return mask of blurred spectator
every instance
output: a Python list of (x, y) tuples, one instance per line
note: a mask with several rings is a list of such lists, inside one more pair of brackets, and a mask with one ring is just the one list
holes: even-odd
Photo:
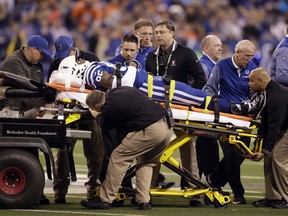
[[(218, 35), (226, 46), (223, 46), (223, 57), (229, 56), (233, 53), (235, 44), (242, 39), (248, 39), (253, 41), (257, 41), (257, 46), (262, 57), (259, 62), (260, 66), (265, 68), (269, 71), (270, 60), (273, 49), (285, 35), (287, 23), (287, 13), (288, 3), (284, 0), (250, 1), (231, 0), (227, 1), (210, 0), (192, 1), (184, 0), (180, 1), (162, 0), (131, 1), (101, 0), (58, 0), (42, 1), (24, 0), (20, 1), (10, 0), (0, 0), (0, 25), (1, 29), (0, 42), (0, 63), (6, 56), (6, 52), (9, 41), (10, 21), (16, 21), (19, 27), (19, 31), (23, 32), (27, 38), (34, 34), (42, 34), (52, 45), (59, 35), (80, 35), (85, 45), (85, 49), (95, 53), (103, 60), (105, 60), (113, 56), (117, 46), (121, 43), (122, 36), (133, 32), (131, 24), (136, 22), (140, 18), (149, 19), (154, 23), (164, 19), (172, 20), (177, 27), (177, 36), (175, 39), (180, 43), (187, 46), (192, 49), (197, 53), (201, 54), (200, 41), (205, 35), (212, 34)], [(53, 35), (52, 42), (48, 36)]]
[(14, 52), (15, 51), (19, 49), (23, 46), (24, 46), (26, 42), (26, 38), (24, 32), (22, 32), (16, 22), (12, 22), (10, 25), (11, 32), (10, 33), (9, 43), (7, 48), (6, 53), (7, 56)]
[(74, 6), (72, 9), (71, 13), (71, 17), (73, 21), (76, 28), (76, 29), (79, 27), (83, 27), (86, 29), (88, 29), (95, 19), (100, 19), (102, 15), (102, 8), (96, 7), (96, 4), (100, 2), (100, 0), (79, 0)]

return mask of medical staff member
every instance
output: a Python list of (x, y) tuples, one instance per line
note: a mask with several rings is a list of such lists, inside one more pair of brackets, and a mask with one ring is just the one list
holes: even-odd
[(118, 192), (119, 187), (129, 166), (135, 159), (137, 160), (136, 175), (136, 200), (139, 205), (139, 210), (147, 210), (151, 209), (149, 192), (152, 176), (153, 166), (157, 165), (162, 154), (169, 143), (173, 131), (169, 128), (165, 118), (165, 110), (160, 104), (156, 103), (150, 99), (144, 94), (133, 87), (122, 86), (111, 90), (106, 94), (99, 91), (93, 91), (86, 97), (86, 103), (91, 109), (101, 113), (96, 118), (103, 129), (110, 129), (117, 128), (123, 131), (126, 136), (121, 143), (112, 153), (109, 163), (106, 177), (100, 188), (100, 198), (88, 201), (84, 200), (80, 202), (82, 206), (92, 209), (109, 209)]

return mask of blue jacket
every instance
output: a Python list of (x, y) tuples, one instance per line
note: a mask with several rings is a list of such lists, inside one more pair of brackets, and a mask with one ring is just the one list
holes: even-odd
[(236, 103), (240, 103), (249, 97), (250, 92), (248, 84), (249, 80), (249, 75), (251, 71), (257, 68), (257, 67), (251, 60), (246, 67), (241, 69), (239, 76), (238, 70), (233, 63), (232, 58), (234, 57), (229, 57), (218, 62), (213, 69), (211, 74), (204, 89), (208, 95), (215, 95), (227, 100), (232, 101)]
[(278, 45), (274, 52), (272, 56), (272, 59), (270, 71), (270, 75), (272, 79), (273, 80), (283, 85), (288, 86), (288, 34)]
[(117, 62), (121, 63), (122, 66), (124, 66), (125, 60), (121, 54), (120, 54), (116, 56), (115, 56), (108, 60), (106, 61), (113, 64), (116, 64)]
[(144, 49), (140, 49), (139, 48), (138, 53), (136, 57), (136, 59), (141, 65), (143, 70), (144, 69), (146, 68), (146, 58), (148, 54), (149, 53), (153, 51), (154, 50), (153, 47), (150, 46)]
[(201, 58), (199, 60), (202, 66), (206, 76), (207, 81), (208, 80), (212, 71), (212, 70), (215, 65), (215, 64), (207, 55), (203, 54)]

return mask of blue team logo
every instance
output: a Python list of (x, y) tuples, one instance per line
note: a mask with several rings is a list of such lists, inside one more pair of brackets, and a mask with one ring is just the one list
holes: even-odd
[(61, 44), (56, 44), (56, 49), (57, 51), (61, 51), (63, 48)]

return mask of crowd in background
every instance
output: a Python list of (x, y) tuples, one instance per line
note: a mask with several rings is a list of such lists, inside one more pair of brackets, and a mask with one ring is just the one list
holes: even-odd
[(285, 36), (288, 20), (288, 0), (282, 0), (184, 0), (44, 0), (0, 0), (0, 62), (9, 54), (24, 45), (27, 38), (35, 34), (39, 34), (45, 37), (54, 50), (53, 43), (57, 37), (63, 35), (70, 35), (75, 41), (78, 48), (96, 53), (99, 58), (104, 61), (113, 56), (117, 47), (121, 42), (122, 37), (128, 33), (133, 33), (133, 24), (140, 18), (150, 19), (154, 23), (160, 20), (169, 19), (175, 23), (177, 33), (175, 38), (178, 42), (191, 48), (201, 56), (200, 45), (202, 38), (209, 34), (214, 34), (220, 37), (223, 44), (223, 57), (229, 57), (234, 51), (235, 44), (242, 39), (248, 39), (255, 43), (257, 47), (256, 55), (259, 65), (269, 71), (271, 54), (278, 43)]

